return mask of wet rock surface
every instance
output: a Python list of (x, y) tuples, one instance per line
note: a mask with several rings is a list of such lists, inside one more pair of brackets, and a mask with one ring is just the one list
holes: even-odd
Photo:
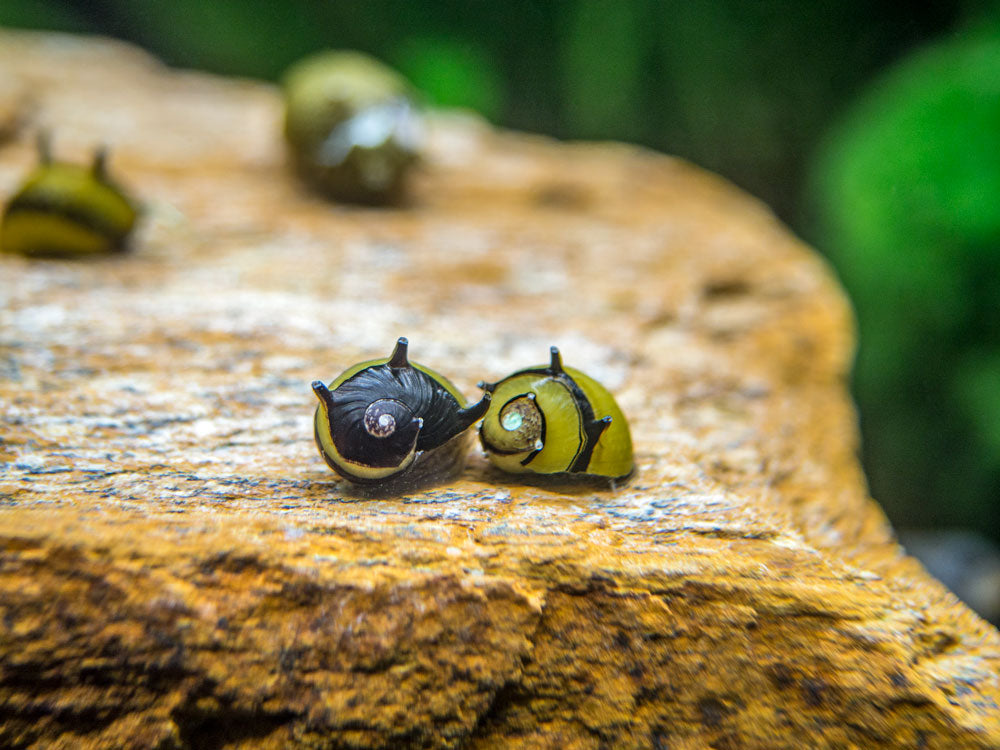
[[(1000, 748), (1000, 636), (901, 552), (879, 508), (868, 498), (856, 458), (856, 420), (844, 386), (854, 340), (848, 306), (825, 265), (757, 203), (717, 178), (674, 159), (619, 145), (571, 145), (493, 130), (474, 120), (437, 115), (408, 206), (387, 210), (337, 207), (312, 196), (289, 174), (281, 148), (279, 94), (268, 86), (167, 70), (133, 49), (96, 39), (8, 33), (0, 34), (1, 112), (29, 91), (32, 108), (18, 134), (0, 144), (0, 191), (9, 195), (33, 163), (31, 129), (49, 125), (59, 151), (82, 160), (99, 141), (112, 145), (110, 171), (147, 203), (134, 253), (83, 263), (0, 257), (0, 462), (0, 746), (112, 748), (607, 748)], [(312, 379), (330, 379), (353, 362), (384, 355), (399, 334), (409, 337), (413, 359), (443, 372), (472, 398), (476, 383), (546, 359), (549, 346), (612, 389), (631, 422), (638, 471), (626, 485), (511, 478), (491, 469), (473, 447), (460, 479), (387, 497), (363, 496), (328, 471), (312, 442)]]

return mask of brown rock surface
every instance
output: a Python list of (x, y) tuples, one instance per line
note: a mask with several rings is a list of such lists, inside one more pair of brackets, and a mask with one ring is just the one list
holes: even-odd
[[(853, 345), (850, 312), (828, 269), (761, 206), (722, 181), (677, 160), (620, 145), (565, 145), (441, 116), (410, 208), (390, 211), (333, 207), (307, 195), (284, 169), (276, 91), (264, 85), (169, 71), (122, 45), (66, 37), (1, 34), (0, 72), (13, 81), (0, 91), (31, 91), (33, 123), (53, 126), (57, 154), (82, 160), (100, 140), (114, 145), (111, 170), (147, 202), (146, 224), (133, 255), (81, 264), (0, 257), (0, 462), (0, 748), (64, 748), (948, 748), (1000, 748), (1000, 637), (899, 550), (858, 469), (855, 418), (844, 384)], [(312, 379), (329, 379), (358, 359), (385, 355), (397, 335), (409, 335), (413, 358), (445, 372), (472, 397), (476, 381), (544, 360), (549, 344), (612, 388), (632, 423), (639, 471), (625, 487), (511, 480), (474, 453), (459, 481), (396, 498), (360, 498), (326, 468), (311, 441)], [(0, 147), (0, 192), (8, 195), (34, 160), (28, 132)]]

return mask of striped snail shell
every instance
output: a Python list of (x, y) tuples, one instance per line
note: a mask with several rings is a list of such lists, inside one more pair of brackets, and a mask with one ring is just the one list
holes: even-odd
[(562, 473), (585, 474), (622, 479), (633, 471), (633, 453), (630, 432), (624, 415), (610, 393), (604, 386), (580, 371), (563, 365), (558, 348), (550, 347), (551, 363), (518, 371), (495, 383), (480, 383), (480, 387), (492, 394), (493, 399), (480, 428), (480, 441), (490, 461), (501, 469), (515, 473)]
[(137, 219), (138, 209), (126, 194), (107, 174), (107, 152), (103, 147), (97, 150), (91, 165), (85, 166), (53, 161), (48, 138), (43, 132), (38, 139), (39, 163), (5, 207), (0, 224), (0, 251), (32, 256), (85, 257), (117, 252), (127, 248), (127, 240)]

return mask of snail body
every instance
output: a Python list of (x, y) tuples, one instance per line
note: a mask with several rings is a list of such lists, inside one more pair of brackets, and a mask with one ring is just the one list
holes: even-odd
[(441, 475), (454, 473), (461, 468), (465, 455), (465, 431), (484, 415), (490, 403), (489, 393), (474, 405), (468, 405), (460, 391), (447, 379), (430, 369), (408, 360), (408, 342), (400, 337), (390, 358), (362, 362), (348, 369), (328, 385), (314, 380), (312, 387), (320, 402), (314, 417), (315, 439), (320, 452), (330, 468), (348, 480), (361, 484), (374, 484), (392, 479), (422, 464), (425, 474)]
[(87, 166), (53, 161), (47, 140), (44, 136), (39, 139), (39, 164), (7, 204), (0, 220), (0, 251), (32, 256), (84, 257), (119, 252), (127, 248), (127, 240), (137, 219), (138, 210), (126, 193), (112, 181), (106, 170), (107, 155), (105, 149), (98, 149), (91, 165)]
[(549, 474), (558, 473), (586, 474), (619, 479), (630, 474), (633, 468), (632, 444), (627, 421), (613, 397), (605, 387), (579, 370), (563, 366), (558, 349), (552, 346), (550, 364), (521, 370), (493, 384), (480, 384), (493, 398), (480, 429), (480, 440), (490, 462), (508, 472)]
[(342, 51), (325, 51), (311, 56), (293, 66), (284, 78), (285, 112), (284, 132), (294, 166), (303, 179), (320, 192), (336, 200), (374, 204), (396, 202), (402, 197), (407, 171), (416, 160), (420, 141), (420, 119), (406, 81), (385, 65), (362, 53)]

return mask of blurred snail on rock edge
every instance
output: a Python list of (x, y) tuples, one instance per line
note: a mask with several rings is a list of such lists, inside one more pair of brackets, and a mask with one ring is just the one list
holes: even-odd
[(118, 252), (127, 249), (127, 240), (136, 222), (138, 209), (124, 191), (107, 174), (107, 151), (103, 147), (96, 150), (92, 164), (88, 166), (53, 161), (48, 136), (43, 132), (38, 138), (39, 164), (7, 204), (0, 220), (0, 251), (32, 256), (85, 257)]
[(302, 178), (314, 188), (335, 200), (373, 204), (394, 203), (403, 197), (408, 169), (416, 162), (422, 138), (422, 127), (409, 84), (387, 66), (362, 53), (347, 51), (324, 51), (308, 57), (292, 66), (284, 77), (285, 115), (284, 132), (294, 166)]

